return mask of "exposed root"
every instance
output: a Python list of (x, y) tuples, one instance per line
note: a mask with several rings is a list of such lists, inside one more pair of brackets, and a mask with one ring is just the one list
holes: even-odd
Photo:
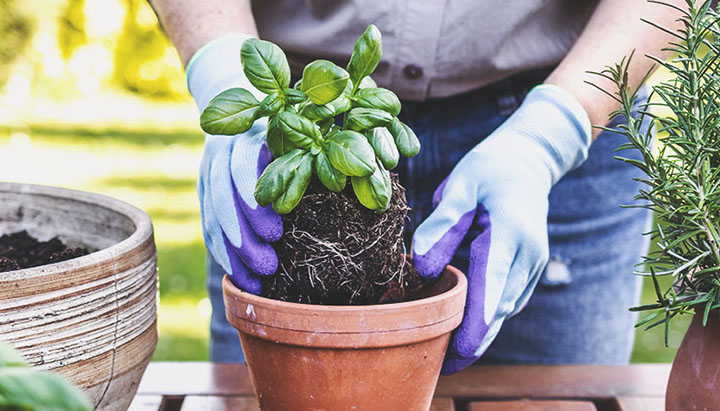
[(315, 180), (309, 188), (308, 192), (295, 210), (284, 217), (285, 235), (275, 246), (280, 260), (279, 275), (272, 276), (265, 282), (264, 295), (281, 300), (307, 303), (340, 305), (355, 304), (371, 304), (386, 300), (390, 289), (396, 294), (407, 286), (405, 279), (411, 274), (416, 284), (419, 277), (404, 260), (405, 248), (402, 233), (408, 209), (405, 199), (404, 190), (393, 177), (393, 197), (386, 213), (377, 214), (360, 205), (350, 187), (340, 193), (330, 193)]

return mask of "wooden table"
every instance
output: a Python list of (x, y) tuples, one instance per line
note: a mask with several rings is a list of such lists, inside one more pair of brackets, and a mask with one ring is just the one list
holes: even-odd
[[(664, 409), (664, 393), (670, 369), (670, 364), (640, 364), (623, 366), (475, 366), (455, 375), (441, 377), (436, 390), (432, 410), (441, 411), (496, 411), (530, 410), (535, 411), (592, 411), (655, 411)], [(258, 410), (254, 396), (247, 369), (244, 365), (189, 362), (155, 362), (150, 364), (141, 382), (136, 396), (130, 409), (134, 411), (171, 411)]]

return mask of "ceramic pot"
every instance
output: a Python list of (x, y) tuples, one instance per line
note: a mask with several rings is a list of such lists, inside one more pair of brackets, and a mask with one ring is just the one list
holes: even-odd
[(23, 354), (32, 366), (58, 373), (85, 391), (97, 410), (126, 410), (132, 400), (141, 377), (151, 357), (157, 342), (156, 321), (157, 269), (151, 221), (146, 213), (126, 203), (103, 196), (70, 190), (32, 185), (0, 183), (0, 235), (25, 230), (38, 239), (44, 241), (56, 236), (70, 247), (84, 247), (91, 251), (89, 255), (58, 263), (20, 270), (0, 273), (0, 340), (8, 341)]
[(366, 306), (334, 306), (312, 305), (283, 302), (257, 296), (238, 290), (226, 276), (223, 281), (223, 287), (227, 319), (238, 330), (256, 395), (263, 410), (355, 409), (360, 410), (425, 410), (429, 408), (451, 332), (459, 325), (462, 319), (467, 287), (466, 277), (455, 268), (448, 266), (425, 298), (407, 302)]
[(666, 410), (670, 411), (689, 410), (720, 410), (720, 391), (718, 387), (720, 375), (720, 321), (718, 310), (710, 312), (706, 326), (702, 325), (703, 314), (700, 309), (694, 317), (680, 346), (672, 366), (666, 393)]

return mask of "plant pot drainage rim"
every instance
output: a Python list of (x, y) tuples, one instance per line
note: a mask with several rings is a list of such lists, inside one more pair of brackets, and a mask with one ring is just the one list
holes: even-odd
[(0, 193), (22, 194), (60, 198), (88, 204), (93, 206), (107, 209), (126, 217), (135, 225), (135, 230), (127, 237), (113, 245), (70, 260), (12, 271), (0, 273), (4, 278), (19, 277), (24, 278), (31, 274), (51, 275), (67, 271), (69, 269), (75, 270), (94, 265), (130, 251), (134, 249), (148, 237), (153, 235), (152, 223), (149, 215), (140, 209), (126, 202), (104, 195), (77, 190), (50, 186), (32, 184), (0, 182)]

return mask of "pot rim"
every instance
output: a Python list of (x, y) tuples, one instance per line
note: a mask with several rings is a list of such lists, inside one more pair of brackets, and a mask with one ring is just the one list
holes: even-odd
[(389, 347), (425, 341), (449, 333), (459, 325), (463, 318), (467, 287), (467, 279), (463, 273), (448, 265), (441, 275), (445, 284), (438, 284), (449, 288), (433, 296), (406, 302), (358, 306), (318, 305), (285, 302), (258, 296), (242, 291), (233, 284), (227, 275), (223, 279), (223, 293), (227, 320), (242, 334), (283, 344), (332, 349)]
[(368, 311), (387, 311), (391, 309), (397, 311), (414, 308), (427, 305), (442, 300), (449, 299), (460, 293), (464, 293), (467, 286), (467, 280), (464, 274), (453, 266), (448, 265), (444, 268), (451, 272), (456, 272), (460, 275), (456, 275), (457, 283), (448, 290), (433, 296), (405, 302), (386, 303), (367, 305), (330, 305), (308, 304), (282, 301), (256, 295), (246, 292), (234, 285), (227, 274), (223, 277), (223, 288), (225, 288), (225, 283), (228, 282), (227, 293), (240, 297), (249, 303), (277, 306), (279, 309), (286, 308), (293, 311), (329, 312), (336, 313), (340, 312), (349, 313), (368, 313)]
[(15, 278), (24, 278), (51, 275), (92, 266), (100, 262), (110, 260), (130, 252), (153, 235), (153, 230), (151, 220), (148, 214), (142, 210), (126, 202), (104, 195), (78, 190), (42, 185), (20, 183), (0, 182), (0, 193), (25, 194), (61, 198), (73, 201), (107, 209), (123, 215), (131, 220), (135, 227), (134, 231), (126, 238), (113, 245), (70, 260), (17, 270), (0, 273), (1, 280), (11, 280)]

